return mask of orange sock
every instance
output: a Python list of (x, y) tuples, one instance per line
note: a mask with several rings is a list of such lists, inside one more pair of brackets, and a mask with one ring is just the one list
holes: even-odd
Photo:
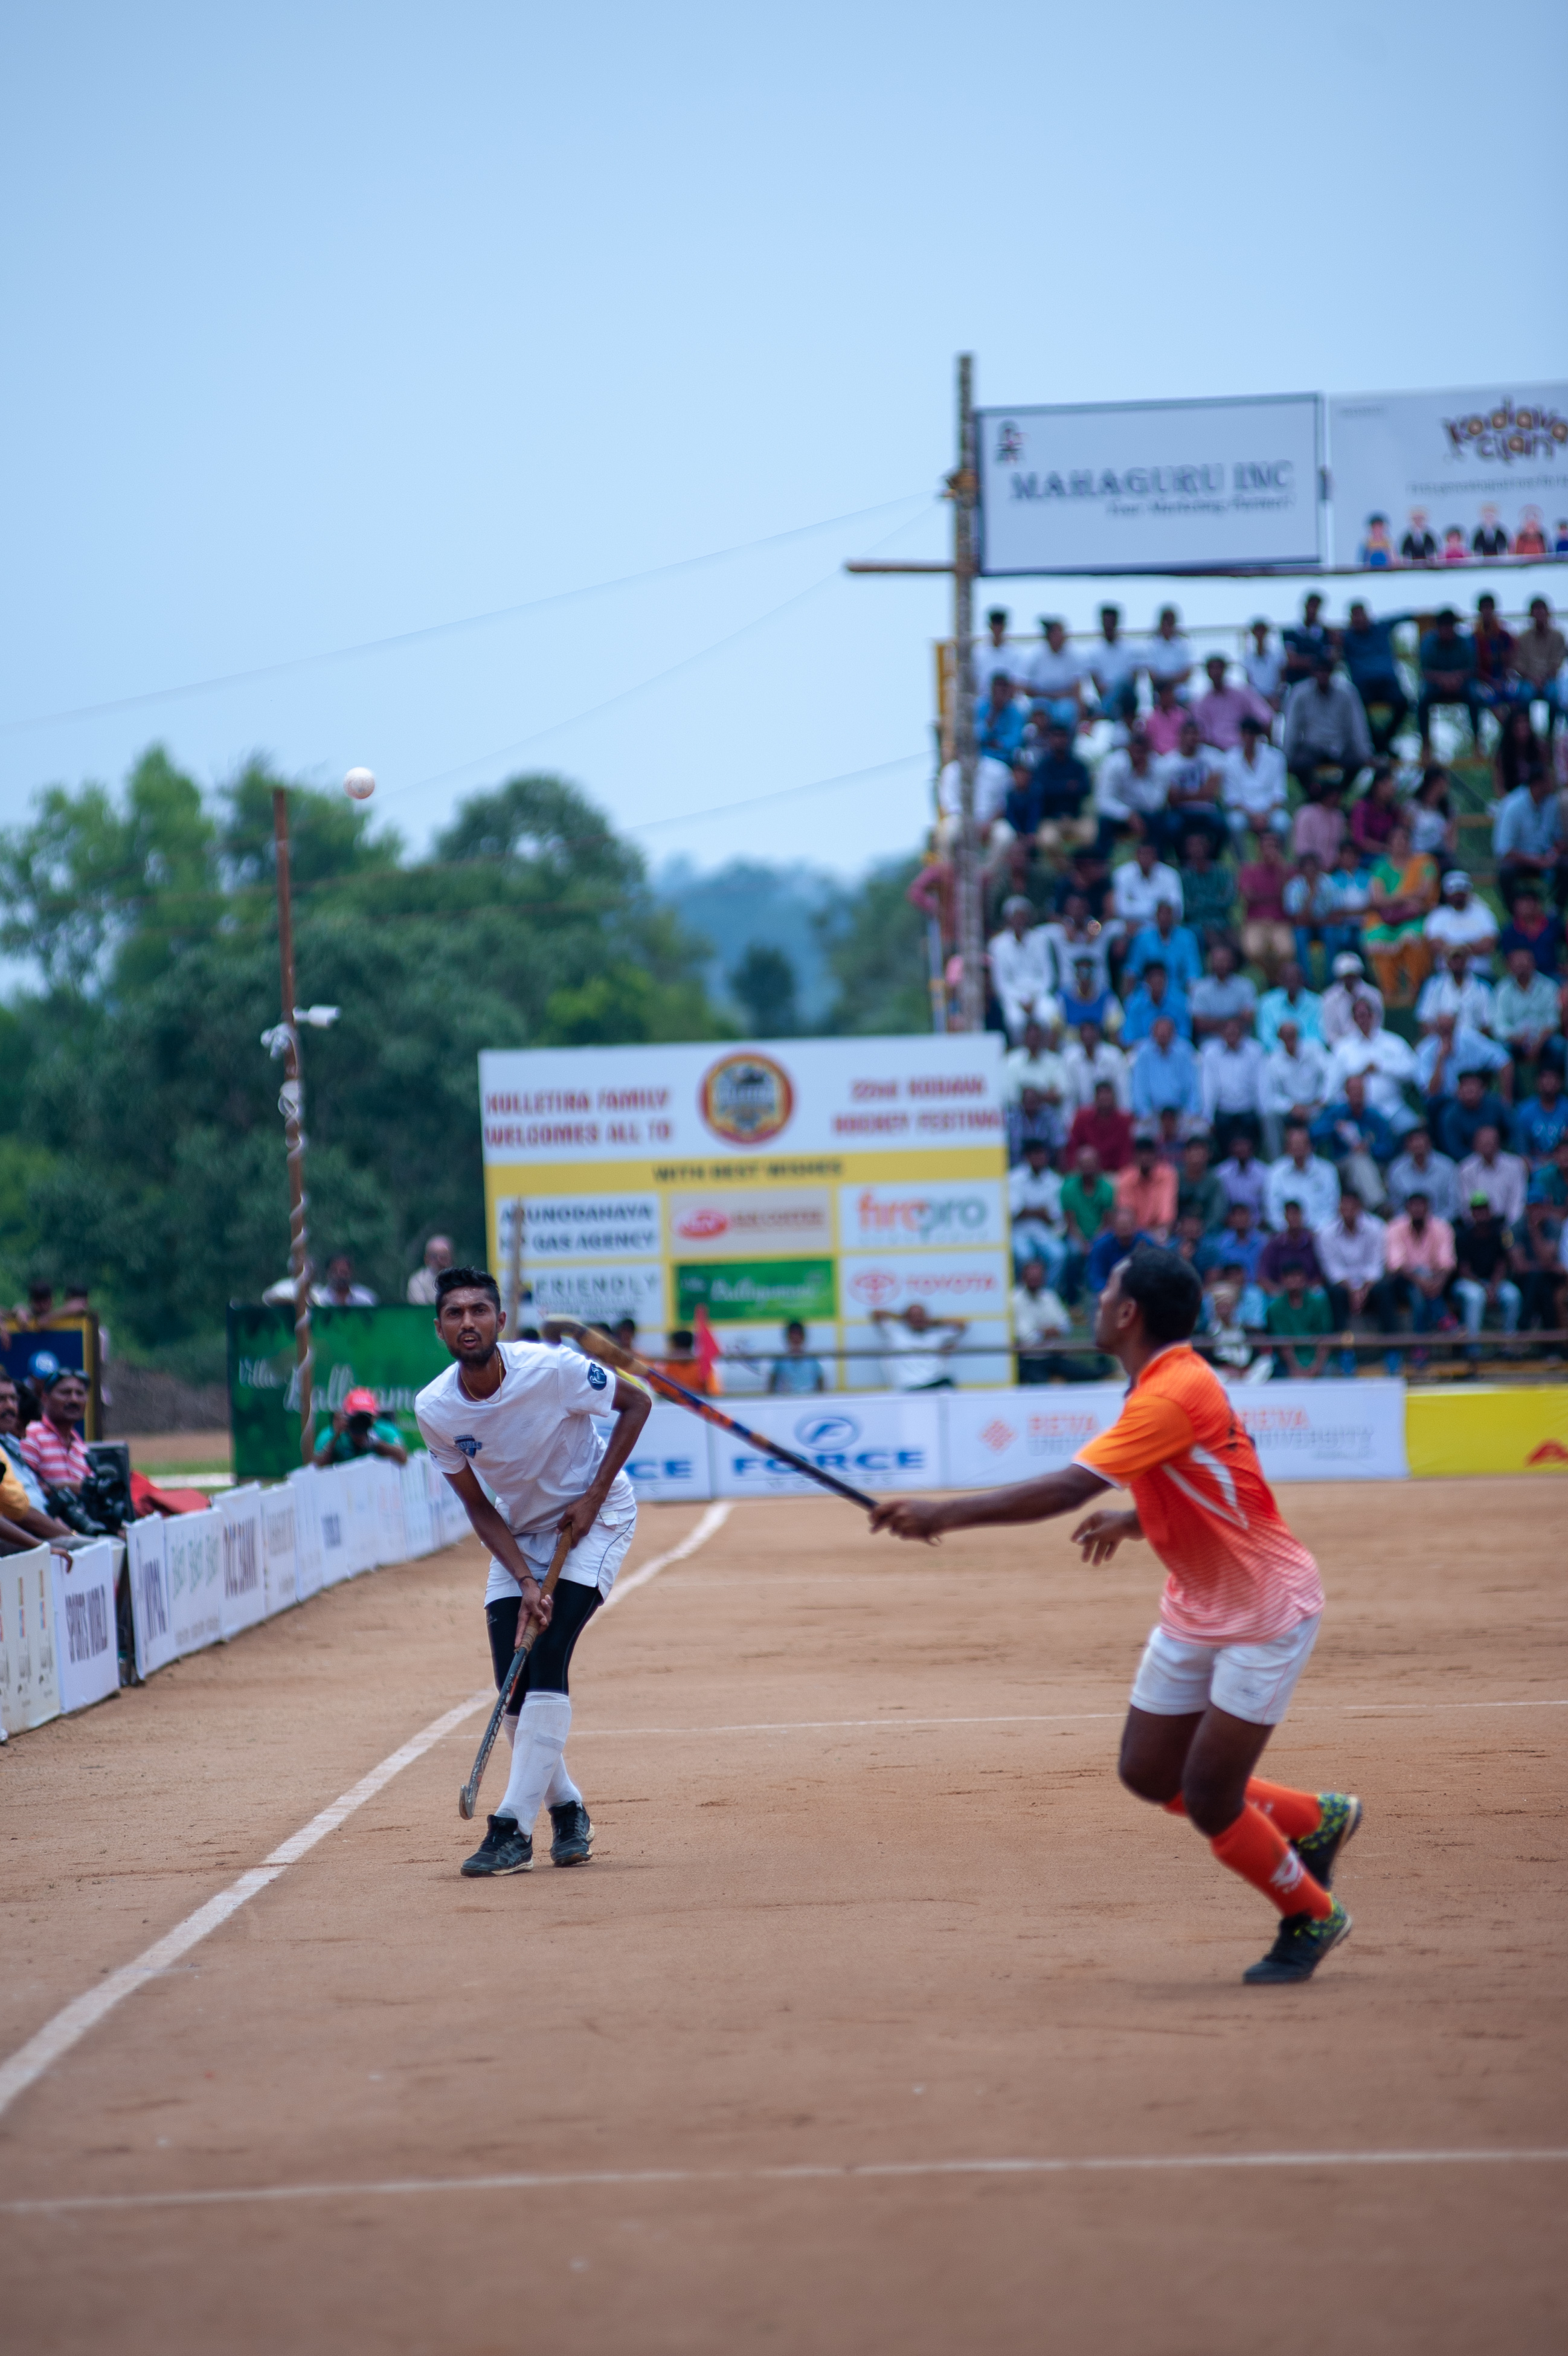
[(1246, 1794), (1248, 1804), (1259, 1809), (1277, 1826), (1288, 1840), (1296, 1840), (1316, 1830), (1322, 1819), (1322, 1806), (1316, 1795), (1253, 1777), (1248, 1781)]
[(1209, 1844), (1218, 1859), (1264, 1894), (1285, 1915), (1305, 1912), (1320, 1920), (1330, 1912), (1333, 1901), (1306, 1871), (1278, 1825), (1250, 1802), (1231, 1827)]

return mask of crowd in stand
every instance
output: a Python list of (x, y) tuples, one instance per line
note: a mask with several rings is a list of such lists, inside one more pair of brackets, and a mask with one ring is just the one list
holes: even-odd
[[(1563, 905), (1568, 890), (1564, 641), (1543, 598), (1514, 634), (1485, 595), (1468, 629), (1447, 606), (1424, 620), (1412, 669), (1392, 635), (1412, 615), (1374, 617), (1359, 599), (1336, 628), (1315, 594), (1280, 639), (1261, 621), (1239, 666), (1216, 653), (1200, 668), (1171, 607), (1144, 642), (1124, 640), (1115, 607), (1085, 648), (1051, 619), (1027, 651), (1012, 645), (1001, 610), (974, 652), (977, 817), (988, 901), (1001, 911), (988, 950), (988, 1023), (1006, 1032), (1016, 1340), (1025, 1380), (1077, 1368), (1059, 1354), (1029, 1349), (1070, 1333), (1121, 1256), (1143, 1235), (1174, 1245), (1205, 1278), (1207, 1331), (1218, 1356), (1250, 1379), (1355, 1370), (1346, 1333), (1424, 1337), (1452, 1329), (1475, 1358), (1488, 1321), (1504, 1333), (1563, 1328), (1568, 1174)], [(949, 930), (960, 781), (956, 760), (942, 771), (934, 856), (911, 894)], [(1470, 743), (1466, 763), (1433, 758), (1433, 715), (1447, 710)], [(1465, 847), (1455, 787), (1462, 771), (1481, 814), (1481, 856)]]

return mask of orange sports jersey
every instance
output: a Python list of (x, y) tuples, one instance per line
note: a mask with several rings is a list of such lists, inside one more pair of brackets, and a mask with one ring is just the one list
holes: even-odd
[(1316, 1559), (1289, 1530), (1262, 1476), (1255, 1451), (1217, 1376), (1190, 1346), (1180, 1344), (1153, 1358), (1132, 1385), (1116, 1424), (1082, 1448), (1074, 1461), (1131, 1491), (1143, 1531), (1169, 1571), (1159, 1611), (1163, 1627), (1179, 1640), (1211, 1644), (1265, 1641), (1286, 1633), (1324, 1607), (1324, 1596)]

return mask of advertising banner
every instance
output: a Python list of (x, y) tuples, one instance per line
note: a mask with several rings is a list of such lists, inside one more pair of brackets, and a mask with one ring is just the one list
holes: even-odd
[(69, 1712), (88, 1707), (119, 1690), (119, 1673), (115, 1608), (115, 1578), (123, 1541), (105, 1538), (70, 1553), (55, 1552), (51, 1560), (60, 1709)]
[(130, 1583), (136, 1672), (144, 1679), (177, 1657), (177, 1649), (168, 1596), (166, 1524), (163, 1515), (154, 1513), (126, 1526), (127, 1571)]
[(1117, 1419), (1125, 1387), (1116, 1381), (1103, 1385), (1035, 1387), (945, 1399), (946, 1484), (961, 1489), (986, 1488), (1035, 1478), (1064, 1468), (1085, 1445)]
[[(711, 1430), (691, 1411), (672, 1403), (656, 1399), (625, 1469), (639, 1502), (704, 1502), (713, 1495), (708, 1441)], [(607, 1440), (614, 1427), (609, 1421), (596, 1421), (596, 1427)]]
[(215, 1509), (199, 1514), (169, 1517), (165, 1528), (166, 1571), (171, 1628), (177, 1655), (184, 1655), (220, 1641), (222, 1632), (223, 1548), (221, 1517)]
[(267, 1607), (263, 1551), (259, 1490), (252, 1485), (230, 1491), (218, 1501), (222, 1565), (221, 1632), (224, 1641), (265, 1617)]
[(1273, 1484), (1294, 1482), (1402, 1479), (1408, 1476), (1405, 1430), (1406, 1386), (1400, 1378), (1370, 1377), (1349, 1381), (1271, 1382), (1265, 1385), (1231, 1385), (1231, 1405), (1256, 1446), (1264, 1477)]
[(299, 1601), (297, 1580), (297, 1545), (294, 1494), (287, 1483), (263, 1490), (261, 1495), (261, 1519), (264, 1575), (265, 1612), (270, 1616)]
[[(412, 1408), (418, 1391), (452, 1362), (435, 1333), (432, 1310), (403, 1303), (368, 1308), (316, 1307), (312, 1312), (315, 1365), (313, 1398), (317, 1438), (351, 1387), (367, 1387), (376, 1395), (380, 1412), (396, 1425), (406, 1447), (423, 1448)], [(285, 1480), (300, 1463), (300, 1431), (292, 1305), (235, 1304), (228, 1312), (229, 1374), (235, 1473), (240, 1480)]]
[(295, 1572), (296, 1599), (302, 1602), (319, 1591), (323, 1583), (322, 1539), (317, 1503), (318, 1485), (321, 1478), (314, 1467), (299, 1466), (288, 1475), (288, 1484), (295, 1500)]
[(915, 1300), (976, 1322), (968, 1338), (997, 1343), (997, 1359), (954, 1361), (955, 1379), (969, 1385), (1005, 1376), (1009, 1332), (1001, 1038), (988, 1034), (487, 1052), (479, 1063), (492, 1266), (510, 1267), (513, 1218), (520, 1215), (526, 1321), (556, 1312), (607, 1324), (632, 1317), (640, 1346), (657, 1355), (703, 1312), (721, 1339), (725, 1387), (765, 1390), (788, 1323), (800, 1321), (830, 1385), (878, 1383), (875, 1365), (838, 1367), (836, 1352), (871, 1341), (871, 1310)]
[(1412, 1391), (1407, 1403), (1406, 1430), (1412, 1476), (1418, 1478), (1499, 1473), (1568, 1474), (1568, 1386), (1485, 1386)]
[[(942, 1485), (942, 1446), (939, 1395), (844, 1400), (828, 1398), (811, 1404), (771, 1400), (748, 1402), (744, 1419), (766, 1439), (777, 1439), (813, 1463), (869, 1494), (928, 1490)], [(714, 1495), (724, 1497), (803, 1495), (825, 1494), (789, 1466), (727, 1433), (707, 1426), (712, 1452)]]
[(1455, 391), (1333, 398), (1328, 406), (1334, 562), (1341, 568), (1448, 570), (1462, 565), (1568, 556), (1568, 382), (1522, 386), (1498, 383)]
[(991, 409), (977, 411), (982, 572), (986, 574), (1162, 573), (1234, 568), (1254, 571), (1318, 565), (1323, 560), (1320, 489), (1322, 401), (1316, 393), (1249, 399)]
[(347, 1481), (347, 1468), (336, 1467), (323, 1469), (305, 1468), (305, 1476), (313, 1485), (316, 1517), (321, 1549), (321, 1584), (328, 1588), (352, 1576), (360, 1567), (356, 1556), (352, 1497)]
[(0, 1711), (7, 1736), (40, 1726), (60, 1714), (61, 1703), (57, 1654), (51, 1550), (48, 1545), (0, 1558)]

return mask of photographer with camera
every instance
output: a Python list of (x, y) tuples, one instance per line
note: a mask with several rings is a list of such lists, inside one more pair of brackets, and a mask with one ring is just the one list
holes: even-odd
[(407, 1451), (392, 1420), (381, 1415), (374, 1394), (366, 1387), (350, 1389), (333, 1416), (330, 1430), (323, 1433), (317, 1445), (314, 1461), (319, 1468), (344, 1463), (371, 1453), (401, 1465), (407, 1462)]

